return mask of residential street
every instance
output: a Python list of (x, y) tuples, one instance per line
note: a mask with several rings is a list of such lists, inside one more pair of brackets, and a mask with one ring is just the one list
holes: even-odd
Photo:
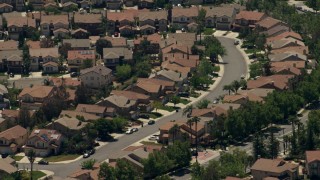
[[(215, 98), (221, 95), (227, 93), (222, 90), (224, 85), (229, 84), (234, 80), (240, 80), (241, 75), (246, 73), (247, 70), (245, 62), (241, 54), (233, 44), (235, 40), (223, 37), (218, 37), (222, 44), (227, 50), (227, 55), (222, 58), (225, 64), (225, 72), (220, 82), (213, 91), (212, 91), (206, 96), (204, 98), (212, 101)], [(125, 135), (120, 138), (117, 142), (113, 142), (108, 144), (97, 150), (95, 154), (90, 157), (95, 159), (98, 161), (102, 161), (112, 156), (112, 154), (116, 153), (120, 150), (140, 140), (141, 139), (154, 133), (158, 130), (160, 126), (172, 120), (179, 119), (182, 117), (182, 109), (179, 112), (162, 118), (156, 122), (156, 124), (150, 126), (146, 126), (142, 128), (137, 132), (133, 134), (129, 135)], [(64, 178), (71, 173), (80, 168), (80, 163), (85, 160), (81, 159), (81, 160), (67, 164), (63, 164), (41, 165), (35, 164), (33, 169), (41, 169), (53, 171), (55, 175)], [(19, 168), (29, 168), (29, 164), (19, 164)]]

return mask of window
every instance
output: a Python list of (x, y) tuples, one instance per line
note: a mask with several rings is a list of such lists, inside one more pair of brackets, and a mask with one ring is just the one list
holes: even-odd
[(0, 145), (2, 145), (6, 144), (5, 141), (6, 140), (0, 140)]
[(222, 22), (228, 22), (228, 18), (222, 18)]

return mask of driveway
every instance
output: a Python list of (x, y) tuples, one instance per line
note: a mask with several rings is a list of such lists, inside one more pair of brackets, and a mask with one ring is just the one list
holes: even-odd
[[(219, 40), (226, 49), (228, 54), (222, 58), (225, 64), (224, 70), (225, 70), (224, 75), (219, 83), (214, 90), (210, 91), (207, 95), (202, 98), (212, 100), (222, 95), (227, 93), (223, 91), (223, 86), (229, 84), (234, 80), (240, 80), (241, 75), (247, 73), (247, 67), (244, 59), (242, 55), (238, 50), (233, 44), (234, 40), (224, 37), (218, 37)], [(171, 120), (175, 120), (183, 118), (182, 113), (182, 109), (178, 112), (162, 118), (158, 120), (156, 124), (143, 127), (139, 131), (132, 135), (128, 135), (120, 137), (117, 142), (112, 142), (104, 146), (97, 150), (95, 154), (90, 157), (99, 161), (102, 161), (111, 157), (114, 153), (119, 151), (132, 144), (148, 136), (153, 134), (159, 130), (159, 127)], [(71, 173), (80, 168), (80, 163), (84, 161), (84, 159), (67, 164), (55, 164), (43, 166), (36, 163), (34, 169), (40, 169), (49, 170), (55, 172), (55, 176), (58, 176), (64, 178)], [(30, 166), (27, 164), (19, 164), (19, 168), (26, 168)]]

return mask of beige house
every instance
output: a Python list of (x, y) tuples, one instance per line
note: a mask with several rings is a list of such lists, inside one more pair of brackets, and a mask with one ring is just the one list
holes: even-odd
[(57, 62), (60, 55), (59, 56), (58, 48), (54, 47), (55, 48), (47, 48), (33, 49), (29, 49), (29, 51), (31, 62), (30, 69), (33, 71), (37, 71), (39, 70), (41, 65), (50, 61)]
[(111, 75), (112, 70), (106, 67), (99, 65), (101, 66), (95, 66), (90, 68), (84, 69), (80, 71), (80, 78), (82, 83), (86, 86), (90, 88), (100, 88), (111, 83), (112, 82), (111, 78), (112, 74)]
[(78, 104), (75, 110), (75, 111), (80, 112), (84, 112), (88, 113), (93, 114), (102, 118), (106, 116), (114, 117), (115, 115), (115, 109), (113, 108), (103, 106), (88, 104)]
[(48, 86), (35, 86), (31, 87), (25, 87), (19, 95), (18, 98), (21, 104), (20, 103), (21, 107), (25, 107), (29, 109), (37, 110), (41, 107), (43, 102), (49, 98), (51, 98), (57, 90), (57, 88), (56, 87)]
[(50, 61), (51, 62), (48, 62), (43, 64), (43, 73), (47, 73), (49, 74), (54, 73), (58, 73), (59, 71), (59, 67), (58, 63)]
[(298, 170), (299, 164), (292, 164), (280, 159), (268, 159), (260, 158), (255, 162), (251, 168), (251, 173), (253, 177), (253, 180), (262, 180), (265, 178), (272, 177), (282, 179), (286, 178), (286, 179), (290, 180), (294, 180), (298, 178)]
[(315, 150), (317, 151), (306, 151), (306, 169), (309, 176), (309, 178), (319, 179), (320, 177), (320, 150)]
[(140, 27), (147, 25), (154, 27), (157, 31), (167, 31), (167, 26), (168, 22), (167, 17), (167, 11), (163, 10), (161, 11), (142, 11), (142, 12), (138, 14), (139, 24)]
[(61, 134), (55, 130), (43, 129), (35, 129), (28, 138), (27, 142), (25, 146), (23, 146), (24, 150), (25, 154), (26, 153), (30, 150), (36, 151), (35, 152), (36, 156), (45, 157), (50, 155), (53, 154), (55, 155), (59, 153), (61, 145), (63, 138), (62, 134)]
[(20, 149), (25, 143), (28, 137), (28, 134), (26, 129), (18, 125), (17, 125), (0, 133), (0, 154), (14, 154), (19, 151), (20, 151)]
[(198, 7), (194, 7), (196, 6), (190, 8), (174, 7), (172, 10), (172, 20), (171, 22), (176, 25), (180, 27), (178, 28), (185, 27), (190, 23), (193, 23), (198, 15)]
[(60, 132), (64, 135), (67, 136), (71, 136), (78, 132), (80, 132), (87, 124), (87, 122), (83, 122), (74, 117), (70, 117), (64, 116), (54, 121), (47, 126), (48, 128), (56, 130)]
[(73, 72), (78, 72), (86, 60), (92, 62), (92, 65), (96, 64), (95, 63), (95, 51), (93, 50), (70, 50), (69, 52), (68, 50), (68, 55), (67, 59), (68, 63), (68, 71)]
[(63, 28), (62, 29), (68, 30), (69, 29), (69, 25), (68, 16), (66, 15), (49, 15), (47, 16), (41, 16), (41, 23), (40, 25), (41, 29), (41, 33), (46, 36), (50, 36), (53, 35), (53, 31)]

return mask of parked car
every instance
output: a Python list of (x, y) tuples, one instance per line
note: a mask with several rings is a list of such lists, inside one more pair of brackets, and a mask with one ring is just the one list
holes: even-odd
[(141, 114), (140, 113), (139, 118), (148, 119), (151, 117), (147, 114)]
[(88, 152), (86, 152), (83, 154), (83, 158), (87, 158), (91, 156), (90, 155)]
[(189, 97), (190, 93), (189, 95), (189, 92), (180, 92), (179, 91), (178, 96), (183, 97)]
[(148, 125), (152, 125), (156, 123), (155, 122), (154, 120), (150, 120), (149, 122), (148, 120)]
[(93, 155), (95, 153), (95, 149), (94, 148), (87, 151), (87, 153), (90, 153), (88, 154)]
[(241, 79), (245, 79), (245, 75), (243, 73), (241, 76)]
[(118, 31), (117, 33), (116, 31), (114, 34), (114, 37), (118, 37), (119, 35)]
[(213, 104), (218, 104), (219, 101), (216, 99), (213, 101)]
[(78, 75), (78, 73), (76, 72), (71, 72), (70, 75), (70, 77), (77, 77)]
[(133, 133), (132, 129), (129, 129), (124, 133), (128, 134), (132, 134)]
[(15, 75), (12, 73), (9, 74), (10, 77), (14, 77)]
[(138, 130), (138, 128), (132, 128), (132, 130), (131, 128), (132, 132), (137, 132)]
[(235, 40), (234, 43), (234, 45), (239, 45), (239, 41), (237, 40)]
[(48, 165), (49, 163), (50, 162), (43, 160), (41, 160), (37, 163), (40, 165)]
[(304, 115), (302, 113), (298, 113), (297, 116), (298, 117), (302, 117)]
[(182, 27), (181, 32), (186, 32), (185, 28), (183, 28)]

